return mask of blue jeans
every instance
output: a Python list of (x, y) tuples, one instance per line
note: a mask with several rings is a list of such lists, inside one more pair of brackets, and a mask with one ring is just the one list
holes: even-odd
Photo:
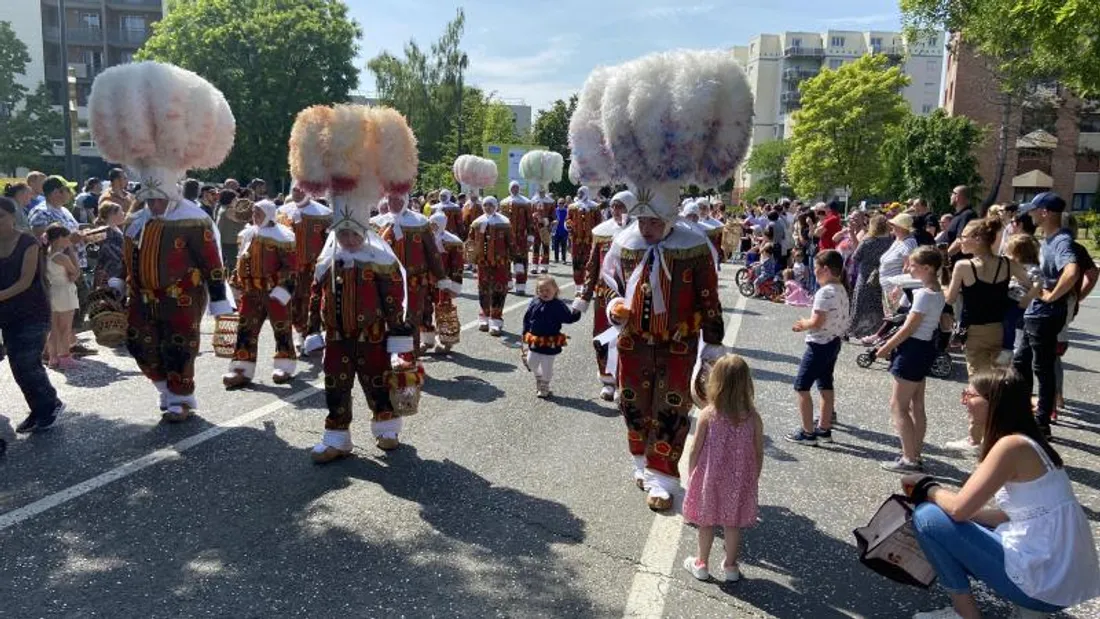
[(31, 411), (31, 416), (41, 420), (47, 420), (52, 416), (58, 403), (57, 395), (49, 380), (41, 359), (49, 327), (49, 323), (30, 323), (3, 329), (3, 338), (12, 374), (24, 397)]
[(1000, 537), (996, 532), (973, 522), (955, 522), (937, 505), (926, 502), (917, 507), (913, 514), (912, 525), (924, 554), (935, 570), (943, 587), (951, 594), (965, 594), (970, 592), (970, 576), (985, 583), (1000, 596), (1015, 604), (1032, 610), (1049, 613), (1060, 611), (1062, 607), (1054, 606), (1030, 597), (1019, 589), (1007, 575), (1004, 563), (1004, 551)]
[(1065, 314), (1047, 317), (1025, 317), (1023, 321), (1023, 341), (1015, 351), (1012, 364), (1014, 368), (1024, 379), (1030, 392), (1035, 380), (1038, 382), (1038, 398), (1037, 415), (1042, 425), (1049, 425), (1055, 401), (1056, 380), (1055, 363), (1057, 356), (1057, 338), (1065, 323)]

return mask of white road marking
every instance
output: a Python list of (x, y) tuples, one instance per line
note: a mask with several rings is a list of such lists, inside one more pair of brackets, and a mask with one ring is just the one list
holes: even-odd
[[(274, 413), (288, 405), (299, 402), (323, 390), (323, 378), (310, 383), (306, 388), (294, 392), (282, 399), (276, 400), (166, 447), (125, 463), (103, 473), (40, 499), (22, 507), (0, 514), (0, 531), (4, 530), (86, 494), (159, 463), (177, 458), (184, 452), (232, 429), (246, 425)], [(508, 313), (529, 304), (529, 299), (505, 307), (503, 312)], [(476, 327), (479, 322), (475, 320), (462, 326), (461, 331), (467, 331)], [(564, 291), (575, 285), (571, 282), (559, 288)]]
[[(664, 616), (665, 596), (671, 585), (683, 527), (683, 517), (677, 513), (672, 515), (658, 515), (654, 518), (634, 576), (623, 615), (628, 618), (648, 618), (659, 619)], [(736, 311), (727, 324), (725, 331), (724, 345), (731, 348), (735, 346), (740, 328), (747, 298), (741, 295), (733, 307)], [(686, 479), (687, 457), (680, 460), (681, 479)], [(685, 454), (690, 446), (690, 442), (685, 448)]]

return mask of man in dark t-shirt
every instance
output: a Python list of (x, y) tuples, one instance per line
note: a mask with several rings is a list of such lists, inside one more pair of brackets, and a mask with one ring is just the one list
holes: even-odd
[(915, 198), (912, 202), (912, 206), (914, 226), (914, 237), (919, 245), (935, 245), (935, 233), (929, 229), (936, 227), (938, 223), (934, 214), (930, 212), (927, 202), (922, 198)]
[(970, 192), (967, 186), (960, 185), (953, 190), (951, 198), (951, 203), (955, 211), (947, 230), (948, 253), (953, 263), (961, 259), (969, 259), (971, 255), (961, 253), (961, 242), (960, 237), (967, 224), (976, 219), (977, 215), (970, 206)]

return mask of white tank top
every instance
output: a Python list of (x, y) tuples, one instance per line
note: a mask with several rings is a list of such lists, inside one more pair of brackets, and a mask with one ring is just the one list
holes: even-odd
[(1047, 470), (1040, 478), (1025, 482), (1008, 482), (994, 495), (998, 505), (1009, 517), (1009, 521), (997, 527), (996, 531), (1001, 537), (1007, 576), (1025, 593), (1035, 599), (1057, 606), (1069, 607), (1100, 595), (1100, 572), (1095, 545), (1088, 521), (1073, 492), (1066, 471), (1055, 467), (1041, 446), (1032, 439), (1025, 437), (1039, 455)]

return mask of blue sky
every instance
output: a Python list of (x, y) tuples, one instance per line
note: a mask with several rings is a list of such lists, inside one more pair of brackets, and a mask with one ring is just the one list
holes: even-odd
[(359, 92), (374, 92), (374, 78), (365, 67), (366, 61), (384, 49), (400, 56), (405, 42), (412, 37), (425, 49), (435, 40), (460, 5), (466, 10), (466, 27), (462, 46), (471, 60), (467, 80), (504, 100), (523, 99), (537, 111), (579, 89), (594, 66), (616, 64), (650, 52), (684, 47), (713, 48), (745, 44), (753, 34), (788, 30), (823, 31), (828, 29), (895, 30), (901, 26), (897, 0), (847, 0), (828, 2), (817, 0), (751, 0), (747, 1), (697, 0), (559, 0), (536, 2), (528, 0), (471, 0), (465, 3), (443, 0), (346, 0), (352, 15), (364, 29), (359, 65), (363, 67)]

